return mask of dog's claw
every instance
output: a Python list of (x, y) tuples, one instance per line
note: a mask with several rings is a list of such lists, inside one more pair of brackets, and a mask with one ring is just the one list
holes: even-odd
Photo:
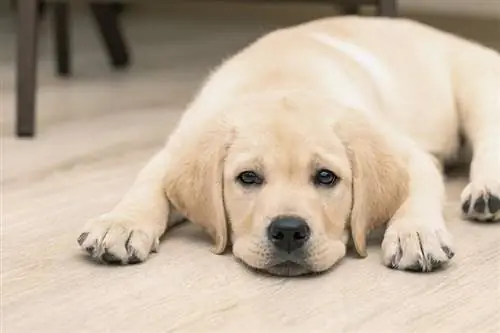
[(82, 233), (78, 238), (77, 241), (80, 246), (82, 245), (87, 238), (89, 234), (88, 232), (86, 232)]

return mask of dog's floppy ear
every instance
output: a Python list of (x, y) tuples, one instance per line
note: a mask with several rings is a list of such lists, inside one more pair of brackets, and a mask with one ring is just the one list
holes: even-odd
[(213, 252), (219, 254), (224, 252), (228, 242), (228, 231), (223, 196), (223, 174), (224, 162), (231, 138), (231, 132), (226, 124), (215, 121), (196, 122), (190, 126), (186, 120), (166, 145), (171, 154), (171, 160), (165, 180), (164, 178), (166, 194), (169, 201), (182, 215), (192, 222), (199, 225), (208, 232), (214, 242)]
[(353, 201), (350, 219), (350, 226), (353, 240), (357, 253), (363, 257), (367, 256), (366, 249), (366, 238), (370, 230), (388, 221), (402, 205), (408, 194), (409, 179), (404, 158), (404, 153), (399, 146), (400, 142), (394, 142), (397, 136), (386, 131), (380, 122), (370, 118), (364, 113), (354, 110), (347, 110), (340, 121), (335, 124), (335, 131), (345, 145), (352, 170), (352, 183)]

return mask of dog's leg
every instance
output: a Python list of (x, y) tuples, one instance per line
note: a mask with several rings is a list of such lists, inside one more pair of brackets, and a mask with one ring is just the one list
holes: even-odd
[(475, 48), (469, 52), (462, 52), (456, 68), (457, 75), (456, 90), (463, 131), (473, 148), (473, 156), (470, 171), (470, 181), (463, 191), (461, 197), (463, 214), (469, 219), (483, 221), (500, 221), (500, 56), (495, 52), (479, 48)]
[(431, 156), (415, 148), (410, 157), (408, 168), (409, 176), (409, 192), (406, 200), (389, 222), (382, 244), (383, 258), (384, 264), (392, 268), (420, 271), (430, 271), (440, 266), (453, 257), (452, 240), (450, 235), (446, 228), (443, 213), (443, 208), (445, 197), (444, 181), (437, 165), (433, 160)]
[(150, 160), (148, 164), (141, 170), (134, 183), (124, 197), (110, 212), (88, 222), (78, 239), (79, 246), (86, 251), (94, 258), (102, 262), (127, 264), (140, 262), (145, 260), (151, 252), (156, 250), (159, 242), (159, 238), (164, 232), (166, 228), (169, 206), (164, 190), (163, 180), (169, 160), (167, 153), (164, 149)]

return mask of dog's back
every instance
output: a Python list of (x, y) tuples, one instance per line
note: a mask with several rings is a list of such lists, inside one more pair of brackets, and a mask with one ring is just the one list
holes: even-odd
[(276, 90), (313, 90), (317, 93), (330, 96), (339, 102), (356, 108), (378, 113), (425, 149), (441, 159), (448, 159), (454, 156), (459, 146), (459, 125), (454, 64), (463, 53), (477, 58), (477, 66), (483, 66), (485, 55), (492, 52), (485, 48), (425, 25), (404, 19), (340, 17), (319, 20), (272, 32), (262, 37), (227, 61), (216, 72), (198, 98), (204, 109), (211, 101), (217, 105), (236, 96)]

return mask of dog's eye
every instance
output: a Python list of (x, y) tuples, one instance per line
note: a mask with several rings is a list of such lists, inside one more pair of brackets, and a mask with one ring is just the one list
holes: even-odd
[(237, 181), (243, 185), (245, 186), (260, 185), (264, 182), (263, 178), (255, 172), (253, 171), (244, 171), (237, 176)]
[(314, 182), (316, 185), (325, 186), (333, 186), (337, 182), (338, 178), (332, 171), (325, 169), (321, 169), (316, 172), (316, 173), (314, 177)]

